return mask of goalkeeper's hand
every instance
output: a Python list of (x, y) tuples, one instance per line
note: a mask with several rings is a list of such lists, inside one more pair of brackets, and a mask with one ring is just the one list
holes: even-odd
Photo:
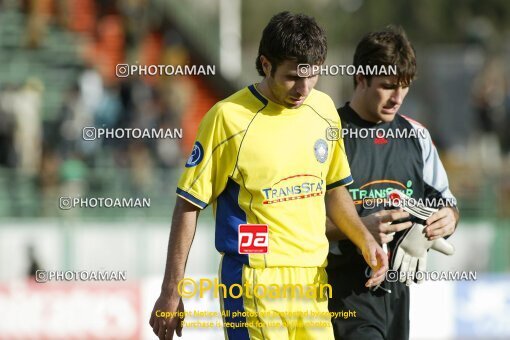
[[(400, 275), (400, 281), (405, 283), (409, 286), (415, 276), (416, 270), (421, 271), (426, 271), (427, 251), (431, 248), (446, 255), (451, 255), (455, 252), (453, 245), (451, 244), (443, 238), (438, 238), (433, 240), (429, 240), (424, 233), (425, 226), (415, 223), (397, 244), (392, 269), (396, 271), (400, 270), (401, 273), (406, 273), (406, 275)], [(416, 282), (421, 283), (423, 279), (422, 278)]]
[(429, 240), (434, 240), (443, 237), (451, 235), (455, 231), (456, 225), (458, 221), (458, 209), (451, 207), (444, 207), (427, 218), (426, 223), (425, 233)]

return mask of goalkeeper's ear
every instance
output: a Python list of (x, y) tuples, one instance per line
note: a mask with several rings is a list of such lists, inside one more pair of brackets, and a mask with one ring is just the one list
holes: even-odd
[(452, 255), (456, 252), (454, 246), (443, 238), (440, 238), (435, 240), (432, 244), (431, 248), (446, 255)]

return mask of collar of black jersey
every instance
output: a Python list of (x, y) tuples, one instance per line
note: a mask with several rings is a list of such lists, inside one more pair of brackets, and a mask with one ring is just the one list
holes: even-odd
[(337, 110), (341, 118), (346, 116), (346, 120), (355, 124), (356, 126), (370, 128), (374, 127), (383, 128), (389, 127), (394, 120), (391, 122), (374, 123), (374, 122), (367, 121), (361, 118), (357, 112), (350, 106), (350, 102), (346, 102), (343, 107), (342, 107)]

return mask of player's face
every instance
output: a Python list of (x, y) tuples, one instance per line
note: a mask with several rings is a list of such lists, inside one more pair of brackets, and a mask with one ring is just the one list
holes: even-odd
[(362, 79), (361, 87), (365, 111), (368, 116), (369, 120), (376, 122), (391, 122), (394, 118), (405, 98), (409, 90), (409, 86), (398, 83), (398, 78), (395, 76), (373, 76), (370, 85), (368, 85), (366, 79)]
[(271, 64), (267, 61), (270, 65), (263, 65), (265, 72), (267, 67), (266, 77), (263, 82), (265, 82), (267, 87), (268, 98), (277, 103), (288, 108), (296, 108), (303, 104), (304, 101), (310, 93), (318, 81), (318, 75), (314, 75), (309, 77), (300, 77), (297, 73), (298, 64), (296, 61), (286, 60), (284, 62), (278, 65), (274, 75), (271, 75)]

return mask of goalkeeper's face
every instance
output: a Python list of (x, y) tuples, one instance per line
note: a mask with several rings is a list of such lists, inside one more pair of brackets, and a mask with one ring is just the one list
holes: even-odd
[(394, 118), (405, 98), (409, 90), (409, 86), (398, 82), (398, 77), (394, 76), (374, 76), (368, 81), (364, 78), (361, 84), (361, 93), (366, 113), (370, 116), (370, 120), (376, 122), (391, 122)]
[(269, 99), (287, 108), (296, 108), (301, 106), (317, 83), (318, 79), (318, 75), (317, 74), (306, 77), (300, 76), (298, 74), (298, 62), (291, 60), (286, 60), (277, 66), (276, 71), (272, 74), (271, 69), (272, 65), (267, 61), (270, 65), (263, 65), (266, 76), (263, 81), (266, 83)]

